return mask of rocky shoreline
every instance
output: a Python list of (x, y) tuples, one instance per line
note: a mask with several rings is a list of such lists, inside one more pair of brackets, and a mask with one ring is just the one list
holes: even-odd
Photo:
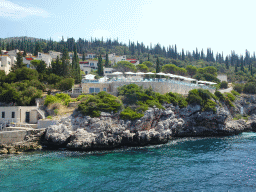
[[(156, 108), (149, 108), (144, 114), (142, 118), (132, 121), (119, 119), (119, 115), (113, 115), (106, 113), (101, 113), (101, 117), (97, 118), (92, 118), (88, 116), (84, 116), (76, 111), (70, 116), (64, 117), (55, 125), (50, 126), (45, 130), (38, 130), (25, 138), (24, 142), (20, 143), (16, 143), (9, 146), (0, 146), (0, 154), (7, 153), (16, 153), (33, 150), (42, 149), (41, 145), (48, 149), (55, 149), (64, 148), (68, 150), (81, 150), (86, 151), (111, 149), (128, 146), (142, 146), (159, 144), (163, 144), (180, 137), (201, 137), (224, 136), (234, 135), (248, 131), (256, 131), (256, 96), (248, 96), (246, 97), (241, 97), (234, 103), (236, 107), (228, 108), (227, 106), (219, 104), (217, 108), (216, 113), (203, 111), (200, 105), (190, 105), (185, 108), (180, 108), (171, 104), (166, 104), (164, 110)], [(242, 106), (244, 113), (250, 115), (249, 120), (233, 120), (233, 117), (240, 112)]]
[(146, 111), (144, 117), (134, 121), (126, 121), (118, 119), (118, 116), (111, 118), (111, 114), (103, 113), (100, 118), (93, 118), (79, 114), (61, 119), (58, 123), (47, 128), (45, 134), (42, 144), (50, 148), (65, 148), (69, 150), (94, 150), (111, 149), (126, 146), (142, 146), (167, 143), (170, 140), (181, 137), (198, 137), (225, 136), (238, 134), (245, 131), (256, 131), (256, 119), (253, 115), (248, 121), (242, 120), (233, 120), (231, 112), (226, 107), (218, 107), (216, 113), (210, 112), (202, 112), (200, 105), (189, 106), (185, 108), (174, 107), (171, 103), (165, 106), (165, 110), (155, 108), (151, 108)]

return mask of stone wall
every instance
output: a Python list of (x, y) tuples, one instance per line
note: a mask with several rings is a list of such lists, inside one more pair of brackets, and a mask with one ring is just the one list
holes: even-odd
[(27, 135), (27, 131), (25, 130), (19, 130), (15, 131), (4, 131), (0, 132), (0, 144), (10, 144), (23, 141), (26, 135)]
[(55, 124), (59, 121), (51, 120), (39, 120), (37, 126), (38, 129), (47, 128), (51, 125), (57, 125)]

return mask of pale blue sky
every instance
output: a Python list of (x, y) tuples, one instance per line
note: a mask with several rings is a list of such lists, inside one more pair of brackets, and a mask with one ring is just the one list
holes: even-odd
[(193, 50), (197, 47), (200, 51), (202, 48), (206, 51), (207, 47), (211, 47), (214, 51), (214, 53), (224, 51), (224, 54), (229, 54), (231, 50), (235, 50), (238, 54), (244, 54), (246, 48), (251, 52), (256, 51), (255, 26), (256, 11), (255, 10), (256, 4), (255, 0), (177, 0), (80, 0), (35, 0), (31, 1), (27, 0), (0, 0), (0, 38), (19, 36), (27, 36), (58, 40), (64, 35), (64, 38), (73, 37), (77, 40), (79, 37), (89, 39), (92, 37), (110, 37), (113, 39), (118, 37), (118, 40), (128, 44), (129, 40), (142, 42), (147, 45), (151, 43), (154, 45), (158, 43), (165, 46), (177, 44), (178, 52), (183, 48), (186, 50)]

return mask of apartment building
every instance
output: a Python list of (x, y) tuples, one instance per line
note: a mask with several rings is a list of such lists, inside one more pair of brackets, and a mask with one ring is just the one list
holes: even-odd
[(6, 75), (10, 73), (12, 65), (11, 64), (12, 60), (11, 59), (8, 55), (1, 55), (0, 58), (0, 70), (6, 71), (5, 72)]

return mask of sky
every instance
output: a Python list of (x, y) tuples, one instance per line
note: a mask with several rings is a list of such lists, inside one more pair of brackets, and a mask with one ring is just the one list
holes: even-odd
[(94, 38), (108, 38), (115, 39), (128, 44), (129, 40), (136, 42), (142, 42), (146, 45), (155, 45), (158, 43), (164, 46), (177, 45), (178, 51), (182, 49), (192, 51), (198, 48), (198, 50), (210, 48), (214, 51), (214, 53), (223, 51), (224, 55), (230, 54), (232, 49), (239, 54), (244, 54), (246, 48), (252, 53), (256, 51), (255, 24), (256, 13), (255, 9), (256, 5), (256, 0), (166, 0), (71, 0), (35, 0), (31, 1), (27, 0), (0, 0), (0, 38), (19, 36), (26, 36), (47, 39), (51, 38), (57, 41), (61, 40), (62, 36), (66, 39), (72, 37), (76, 39), (81, 38), (89, 39)]

